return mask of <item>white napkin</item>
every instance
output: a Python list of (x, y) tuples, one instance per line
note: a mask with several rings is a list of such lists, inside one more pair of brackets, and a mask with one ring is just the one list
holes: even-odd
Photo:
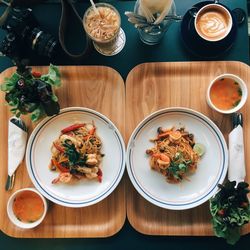
[(238, 125), (237, 127), (233, 129), (229, 135), (229, 162), (228, 177), (229, 181), (236, 181), (236, 185), (240, 182), (244, 181), (246, 174), (245, 165), (244, 148), (243, 133), (243, 129), (241, 125)]
[(8, 176), (12, 176), (19, 165), (22, 161), (25, 153), (26, 144), (27, 140), (27, 132), (23, 130), (16, 125), (10, 121), (13, 117), (9, 119), (8, 136)]

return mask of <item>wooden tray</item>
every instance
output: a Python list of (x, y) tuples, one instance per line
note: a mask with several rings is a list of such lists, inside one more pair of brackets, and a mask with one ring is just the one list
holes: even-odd
[[(240, 76), (248, 85), (250, 91), (250, 71), (248, 66), (239, 62), (184, 62), (182, 63), (151, 63), (139, 65), (130, 72), (127, 78), (126, 85), (126, 140), (128, 141), (130, 135), (140, 121), (146, 116), (159, 109), (174, 106), (179, 106), (191, 108), (201, 112), (211, 118), (218, 126), (222, 131), (226, 138), (231, 129), (231, 125), (230, 116), (220, 114), (211, 110), (206, 103), (205, 96), (208, 85), (213, 78), (222, 73), (231, 73)], [(191, 235), (196, 236), (213, 235), (211, 224), (211, 218), (208, 207), (208, 202), (196, 208), (182, 211), (174, 211), (160, 208), (150, 203), (138, 194), (129, 181), (127, 187), (127, 213), (128, 219), (132, 226), (138, 231), (144, 234), (155, 235)], [(245, 148), (247, 153), (250, 149), (250, 115), (249, 111), (250, 103), (250, 97), (242, 110), (244, 118)], [(246, 181), (250, 182), (250, 154), (246, 154), (247, 172), (247, 176)], [(243, 228), (242, 234), (250, 233), (250, 223)]]
[[(23, 230), (16, 227), (9, 221), (6, 211), (6, 204), (9, 197), (15, 190), (25, 187), (31, 187), (32, 185), (27, 173), (24, 162), (17, 170), (15, 186), (12, 192), (5, 192), (5, 185), (7, 174), (7, 120), (11, 115), (8, 108), (4, 102), (4, 95), (1, 91), (0, 96), (0, 136), (1, 140), (0, 149), (1, 158), (0, 193), (0, 229), (9, 236), (17, 237), (42, 238), (54, 238), (61, 237), (65, 238), (80, 237), (105, 237), (113, 235), (120, 230), (124, 223), (126, 216), (125, 193), (125, 185), (124, 180), (120, 183), (114, 192), (102, 201), (89, 207), (81, 208), (67, 208), (51, 203), (46, 217), (42, 224), (32, 230)], [(78, 106), (90, 108), (100, 112), (113, 121), (123, 135), (124, 134), (125, 114), (125, 92), (124, 83), (120, 75), (113, 68), (93, 66), (87, 67), (83, 66), (77, 67), (64, 66), (60, 68), (62, 76), (62, 86), (56, 92), (62, 108), (72, 106)], [(15, 71), (15, 68), (9, 68), (0, 75), (0, 82), (2, 82), (4, 77), (9, 76)], [(32, 67), (36, 71), (47, 73), (48, 67)], [(25, 118), (30, 132), (33, 129), (29, 119)]]

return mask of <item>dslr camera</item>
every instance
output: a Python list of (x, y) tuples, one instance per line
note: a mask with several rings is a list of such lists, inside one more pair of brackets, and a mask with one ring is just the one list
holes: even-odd
[(47, 33), (40, 29), (38, 23), (33, 14), (31, 8), (27, 8), (11, 7), (7, 17), (3, 23), (0, 27), (8, 33), (6, 35), (0, 44), (0, 51), (4, 55), (9, 57), (15, 61), (19, 61), (24, 58), (27, 58), (28, 51), (34, 51), (37, 55), (49, 58), (53, 58), (57, 52), (58, 48), (58, 42), (52, 35)]

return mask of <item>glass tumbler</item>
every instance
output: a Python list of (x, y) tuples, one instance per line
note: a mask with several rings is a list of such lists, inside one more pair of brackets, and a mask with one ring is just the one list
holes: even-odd
[(119, 35), (121, 24), (121, 18), (119, 13), (115, 7), (109, 4), (105, 3), (97, 3), (96, 6), (97, 12), (91, 5), (86, 11), (83, 18), (83, 25), (85, 30), (87, 34), (93, 42), (94, 46), (99, 52), (102, 51), (108, 55), (112, 55), (112, 51), (116, 50), (116, 43)]
[[(140, 28), (139, 27), (137, 28), (139, 33), (140, 38), (144, 44), (153, 45), (160, 43), (165, 34), (168, 30), (170, 26), (174, 21), (175, 20), (166, 20), (166, 19), (157, 25), (154, 25), (146, 27)], [(176, 8), (174, 0), (173, 0), (171, 4), (171, 6), (168, 13), (165, 14), (167, 15), (176, 15)], [(134, 7), (134, 12), (137, 14), (141, 15), (140, 10), (140, 0), (137, 0)]]

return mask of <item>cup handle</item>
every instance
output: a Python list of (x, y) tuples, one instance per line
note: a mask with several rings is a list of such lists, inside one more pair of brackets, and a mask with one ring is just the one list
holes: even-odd
[(240, 25), (244, 22), (246, 18), (246, 14), (244, 10), (240, 8), (236, 8), (232, 10), (232, 12), (236, 18), (237, 24)]
[(189, 9), (189, 14), (195, 18), (197, 14), (198, 10), (198, 8), (196, 7), (191, 7), (193, 8)]

